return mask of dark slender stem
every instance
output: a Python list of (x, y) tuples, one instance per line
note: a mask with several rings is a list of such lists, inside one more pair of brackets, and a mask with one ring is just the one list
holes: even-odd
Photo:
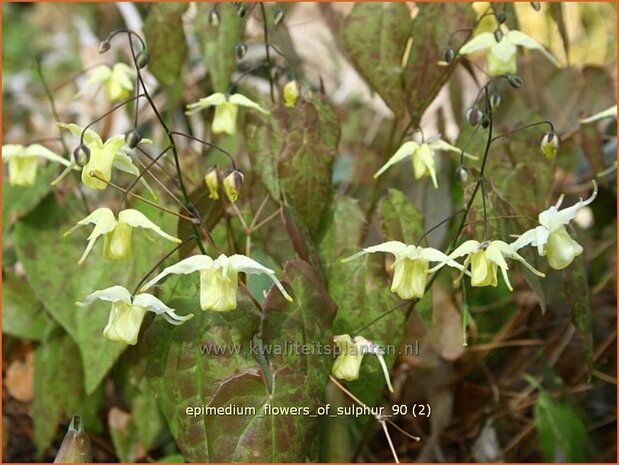
[(153, 165), (157, 163), (157, 161), (163, 157), (172, 147), (169, 146), (166, 148), (146, 166), (144, 170), (140, 172), (140, 173), (127, 188), (120, 201), (120, 206), (124, 203), (127, 197), (130, 192), (144, 175), (148, 172)]
[[(40, 58), (37, 56), (36, 62), (37, 74), (42, 84), (50, 105), (52, 114), (56, 122), (60, 121), (59, 115), (56, 108), (54, 97), (45, 79), (43, 72)], [(90, 208), (87, 200), (83, 192), (79, 187), (79, 176), (77, 173), (73, 173), (74, 178), (78, 181), (78, 185), (77, 189), (79, 198), (86, 213), (90, 213)], [(64, 134), (61, 128), (58, 128), (60, 134), (59, 138), (63, 147), (64, 152), (70, 157), (70, 152), (64, 138)]]
[(423, 235), (418, 239), (417, 244), (417, 245), (420, 244), (423, 239), (432, 232), (444, 224), (450, 221), (456, 217), (458, 215), (465, 212), (465, 211), (464, 207), (453, 214), (442, 220), (438, 223), (433, 226), (429, 229), (425, 231)]
[(226, 155), (230, 159), (233, 169), (236, 169), (236, 165), (234, 160), (231, 154), (225, 150), (215, 144), (205, 141), (199, 138), (182, 132), (176, 131), (171, 131), (171, 134), (178, 135), (200, 143), (206, 146), (213, 148)]
[[(124, 31), (120, 30), (110, 35), (110, 39), (118, 32), (127, 32), (129, 41), (128, 39), (132, 57), (137, 74), (138, 79), (144, 92), (144, 95), (164, 130), (169, 140), (169, 144), (172, 148), (179, 187), (186, 203), (192, 213), (202, 222), (197, 210), (190, 199), (184, 183), (177, 149), (175, 141), (170, 129), (164, 120), (152, 99), (146, 87), (142, 77), (140, 69), (138, 65), (133, 43), (131, 39), (132, 34), (138, 37), (144, 48), (146, 47), (141, 37), (132, 31)], [(192, 222), (191, 224), (193, 236), (202, 254), (207, 254), (206, 250), (201, 240), (197, 226)], [(215, 248), (217, 248), (210, 235), (207, 236)]]
[(107, 117), (113, 113), (120, 108), (126, 105), (131, 102), (139, 99), (140, 98), (145, 96), (145, 94), (138, 94), (116, 105), (111, 109), (92, 121), (84, 127), (80, 136), (80, 144), (83, 144), (84, 135), (89, 128), (103, 119)]
[(260, 2), (261, 14), (262, 12), (264, 40), (265, 42), (266, 59), (268, 68), (268, 72), (270, 91), (270, 95), (272, 103), (275, 103), (274, 91), (274, 87), (272, 75), (272, 66), (270, 54), (269, 42), (268, 29), (268, 25), (265, 7), (263, 2)]
[(484, 226), (483, 235), (484, 241), (487, 241), (488, 237), (487, 231), (488, 227), (487, 213), (486, 200), (485, 179), (484, 178), (480, 178), (480, 184), (482, 197), (483, 217), (483, 228)]
[(551, 128), (549, 129), (554, 132), (554, 128), (553, 124), (549, 121), (540, 121), (542, 122), (531, 123), (515, 129), (506, 133), (500, 134), (496, 136), (492, 139), (492, 143), (493, 142), (499, 139), (513, 134), (523, 130), (541, 125), (547, 125)]

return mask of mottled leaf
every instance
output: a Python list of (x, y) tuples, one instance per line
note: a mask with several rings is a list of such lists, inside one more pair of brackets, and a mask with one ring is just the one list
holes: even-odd
[(571, 320), (583, 344), (586, 358), (587, 367), (589, 371), (593, 369), (593, 337), (591, 325), (591, 315), (590, 294), (587, 276), (585, 259), (580, 255), (574, 259), (573, 263), (563, 270), (564, 287), (571, 314)]
[(243, 21), (236, 13), (236, 8), (228, 4), (218, 5), (219, 22), (217, 26), (209, 24), (209, 14), (214, 5), (210, 3), (197, 3), (196, 32), (199, 38), (204, 59), (213, 89), (217, 92), (228, 92), (233, 72), (236, 68), (235, 47), (242, 39)]
[(424, 231), (423, 217), (421, 213), (406, 197), (402, 192), (396, 189), (389, 189), (388, 195), (382, 198), (379, 204), (379, 213), (381, 230), (386, 240), (394, 240), (403, 242), (407, 244), (414, 244), (421, 239)]
[[(304, 406), (315, 408), (326, 383), (330, 362), (329, 357), (277, 352), (304, 344), (326, 344), (330, 339), (329, 327), (336, 308), (314, 271), (305, 262), (294, 262), (286, 265), (284, 281), (290, 284), (295, 300), (290, 305), (275, 288), (270, 291), (265, 302), (264, 326), (260, 337), (260, 316), (249, 302), (241, 300), (237, 309), (229, 312), (199, 311), (196, 289), (197, 277), (182, 277), (170, 280), (164, 284), (165, 300), (182, 313), (193, 311), (196, 316), (186, 324), (176, 327), (156, 322), (148, 329), (149, 359), (147, 374), (177, 442), (187, 461), (303, 461), (307, 457), (312, 436), (316, 434), (316, 421), (303, 416), (279, 415), (262, 415), (265, 403), (279, 407)], [(215, 407), (254, 407), (257, 414), (189, 416), (186, 407), (204, 405)], [(201, 345), (210, 349), (211, 353), (201, 354)], [(260, 357), (258, 347), (264, 347)]]
[(183, 28), (182, 16), (187, 8), (187, 3), (160, 3), (152, 6), (144, 26), (144, 33), (150, 58), (148, 69), (163, 85), (172, 85), (177, 83), (187, 54), (187, 46)]
[(88, 293), (114, 285), (122, 285), (131, 289), (157, 259), (159, 245), (163, 246), (163, 240), (157, 239), (153, 242), (146, 238), (143, 231), (134, 232), (132, 259), (126, 262), (107, 261), (99, 255), (103, 240), (95, 247), (84, 264), (80, 267), (76, 263), (86, 246), (87, 230), (82, 230), (64, 239), (61, 235), (83, 217), (83, 213), (76, 209), (76, 202), (69, 201), (60, 207), (53, 197), (49, 197), (19, 223), (15, 230), (17, 255), (24, 268), (27, 280), (35, 294), (53, 317), (68, 332), (79, 347), (84, 368), (86, 392), (93, 392), (120, 354), (127, 346), (123, 344), (109, 341), (101, 335), (106, 324), (110, 307), (109, 303), (99, 302), (87, 308), (79, 308), (74, 304)]
[(379, 94), (396, 115), (403, 116), (406, 112), (406, 102), (404, 95), (402, 61), (411, 32), (411, 12), (405, 3), (386, 2), (384, 3), (356, 3), (345, 21), (342, 33), (342, 40), (348, 57), (373, 90)]
[(288, 132), (283, 148), (278, 160), (278, 171), (281, 189), (286, 201), (305, 221), (311, 234), (315, 234), (319, 226), (328, 201), (331, 194), (331, 176), (336, 147), (327, 144), (327, 139), (322, 137), (324, 132), (319, 122), (320, 116), (315, 106), (306, 102), (302, 107), (303, 118), (300, 130)]
[[(458, 29), (471, 27), (476, 17), (469, 3), (418, 3), (418, 15), (413, 20), (412, 31), (413, 41), (404, 73), (405, 80), (404, 84), (409, 112), (413, 121), (419, 121), (424, 112), (435, 97), (442, 86), (448, 79), (457, 62), (445, 67), (437, 64), (441, 59), (441, 51), (446, 46), (452, 32)], [(452, 46), (456, 50), (460, 45), (455, 40)]]

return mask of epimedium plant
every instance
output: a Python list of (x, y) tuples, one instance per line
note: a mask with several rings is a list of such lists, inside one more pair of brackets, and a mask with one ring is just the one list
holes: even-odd
[[(543, 309), (547, 305), (543, 279), (560, 270), (567, 284), (588, 293), (582, 260), (584, 250), (570, 224), (598, 196), (598, 182), (590, 174), (589, 197), (567, 202), (562, 192), (554, 204), (550, 181), (564, 145), (552, 121), (539, 117), (503, 124), (501, 110), (528, 84), (518, 73), (518, 47), (529, 49), (559, 67), (559, 61), (540, 44), (508, 23), (508, 14), (491, 7), (478, 16), (468, 4), (418, 4), (415, 19), (405, 3), (356, 3), (346, 18), (323, 6), (343, 54), (395, 115), (392, 129), (371, 163), (355, 153), (352, 168), (339, 165), (342, 136), (350, 127), (322, 87), (306, 76), (295, 57), (274, 43), (273, 34), (286, 29), (284, 7), (259, 3), (195, 4), (193, 21), (207, 75), (196, 87), (200, 95), (187, 98), (182, 90), (189, 52), (183, 23), (188, 4), (157, 4), (148, 12), (143, 37), (129, 29), (113, 30), (98, 45), (102, 57), (113, 56), (118, 48), (129, 51), (130, 63), (114, 62), (92, 68), (76, 99), (102, 89), (108, 108), (81, 126), (59, 115), (40, 63), (39, 75), (48, 95), (59, 134), (57, 153), (36, 140), (3, 146), (2, 158), (7, 162), (12, 229), (9, 237), (26, 280), (9, 271), (8, 294), (23, 295), (36, 325), (35, 436), (39, 455), (50, 446), (59, 423), (79, 411), (81, 428), (98, 432), (106, 380), (112, 379), (125, 401), (107, 423), (120, 460), (135, 460), (135, 441), (147, 450), (159, 444), (161, 431), (168, 428), (185, 461), (296, 461), (333, 459), (318, 430), (336, 431), (332, 423), (315, 415), (260, 415), (265, 405), (284, 408), (307, 407), (312, 413), (325, 403), (327, 384), (338, 386), (341, 395), (370, 406), (385, 403), (385, 388), (394, 393), (394, 355), (384, 348), (402, 344), (405, 324), (414, 312), (429, 329), (439, 325), (432, 317), (433, 285), (449, 290), (460, 305), (460, 345), (469, 343), (469, 296), (493, 287), (507, 290), (530, 285)], [(452, 145), (443, 135), (422, 130), (421, 117), (460, 66), (477, 78), (478, 92), (463, 111), (460, 134)], [(429, 222), (405, 193), (391, 186), (398, 163), (410, 159), (413, 169), (401, 168), (410, 184), (431, 186), (428, 195), (449, 183), (462, 207)], [(537, 192), (517, 203), (505, 195), (518, 192), (510, 182), (523, 182), (529, 173), (514, 169), (520, 181), (500, 177), (507, 168), (498, 152), (513, 141), (542, 174), (528, 178)], [(581, 296), (571, 310), (589, 364), (593, 363), (589, 307)], [(244, 31), (251, 19), (262, 27), (260, 62), (248, 69), (241, 66), (248, 52)], [(355, 197), (335, 184), (335, 176), (364, 169), (372, 189)], [(190, 407), (255, 407), (257, 415), (188, 415)], [(410, 435), (389, 419), (379, 416), (391, 454), (399, 460), (389, 433)], [(64, 167), (58, 175), (39, 173), (39, 158)], [(124, 131), (110, 135), (108, 121), (126, 112)], [(274, 347), (329, 347), (326, 352), (295, 353)], [(496, 22), (492, 32), (477, 30), (487, 17)], [(429, 239), (442, 227), (449, 232), (441, 243)], [(477, 65), (469, 56), (485, 52), (486, 65)], [(55, 351), (70, 356), (45, 364)], [(553, 403), (545, 393), (539, 412)], [(600, 117), (616, 115), (616, 109), (600, 113)], [(136, 413), (128, 421), (124, 410)]]

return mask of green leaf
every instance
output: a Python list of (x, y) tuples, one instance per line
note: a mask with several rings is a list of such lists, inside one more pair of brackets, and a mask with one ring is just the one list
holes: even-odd
[(182, 16), (187, 8), (187, 3), (160, 3), (152, 6), (144, 25), (144, 34), (150, 59), (148, 69), (162, 84), (169, 86), (177, 83), (187, 55), (187, 47), (183, 27)]
[[(274, 406), (306, 406), (315, 408), (326, 383), (330, 365), (329, 357), (277, 352), (302, 344), (329, 343), (331, 335), (328, 330), (336, 308), (315, 272), (305, 262), (293, 262), (286, 265), (284, 281), (289, 283), (295, 300), (292, 304), (284, 300), (278, 290), (271, 288), (264, 305), (264, 325), (261, 338), (259, 334), (261, 317), (248, 301), (241, 300), (237, 309), (229, 312), (200, 312), (196, 289), (197, 277), (184, 276), (168, 280), (164, 285), (164, 300), (181, 313), (193, 311), (196, 316), (184, 325), (174, 327), (156, 320), (147, 333), (149, 352), (147, 375), (177, 443), (187, 461), (304, 461), (309, 452), (308, 448), (317, 426), (316, 420), (303, 416), (277, 415), (260, 415), (266, 402)], [(185, 408), (204, 405), (215, 407), (254, 407), (257, 415), (209, 415), (192, 417)], [(256, 347), (264, 347), (262, 364), (256, 360)], [(211, 354), (201, 354), (201, 345), (211, 348)], [(267, 371), (262, 375), (261, 364)], [(226, 351), (215, 355), (215, 350)], [(274, 390), (269, 395), (268, 386)]]
[(403, 116), (406, 112), (406, 100), (404, 95), (402, 61), (411, 33), (411, 12), (406, 4), (394, 2), (384, 3), (356, 3), (345, 21), (342, 33), (342, 39), (347, 55), (357, 70), (364, 78), (373, 90), (379, 94), (396, 115)]
[[(424, 112), (433, 100), (456, 66), (457, 59), (446, 68), (437, 64), (441, 58), (441, 51), (446, 46), (452, 32), (458, 29), (472, 27), (475, 19), (473, 10), (469, 3), (418, 3), (418, 13), (412, 24), (412, 31), (413, 41), (407, 63), (403, 73), (409, 111), (413, 121), (419, 121)], [(452, 45), (454, 49), (458, 48), (456, 43)]]
[(35, 445), (39, 459), (54, 439), (59, 423), (76, 413), (80, 414), (87, 431), (98, 431), (101, 427), (98, 412), (103, 402), (103, 390), (99, 389), (90, 395), (85, 394), (84, 383), (84, 374), (79, 362), (79, 350), (69, 335), (56, 325), (49, 326), (42, 342), (37, 348), (35, 354), (33, 416)]
[(583, 344), (586, 358), (587, 367), (590, 372), (593, 368), (593, 337), (591, 323), (591, 317), (590, 294), (586, 270), (586, 263), (583, 255), (579, 255), (574, 260), (572, 264), (563, 270), (563, 275), (564, 287), (568, 305), (570, 309), (572, 323), (576, 329), (579, 336)]
[(534, 418), (538, 433), (543, 459), (547, 462), (586, 462), (589, 455), (589, 439), (586, 426), (579, 414), (569, 403), (562, 401), (554, 401), (546, 391), (542, 389), (534, 408)]
[(394, 240), (403, 242), (407, 244), (414, 244), (421, 238), (424, 233), (423, 215), (407, 198), (402, 192), (396, 189), (389, 189), (388, 195), (382, 198), (379, 204), (380, 227), (385, 240)]
[[(80, 308), (74, 303), (83, 298), (85, 294), (119, 284), (131, 289), (156, 260), (158, 252), (163, 245), (163, 239), (148, 240), (140, 230), (134, 231), (132, 258), (127, 262), (109, 261), (100, 256), (99, 249), (102, 245), (103, 238), (90, 254), (85, 264), (80, 267), (76, 263), (86, 246), (87, 230), (77, 232), (66, 238), (61, 235), (85, 215), (76, 209), (76, 201), (67, 201), (62, 207), (50, 196), (18, 224), (15, 231), (17, 257), (23, 265), (27, 280), (36, 297), (42, 302), (54, 319), (60, 323), (78, 345), (84, 369), (86, 391), (92, 393), (126, 346), (123, 344), (109, 341), (101, 335), (106, 324), (110, 308), (109, 303), (99, 302), (87, 308)], [(157, 224), (157, 218), (150, 217)]]
[(39, 171), (34, 185), (28, 187), (12, 186), (7, 182), (3, 180), (2, 187), (2, 220), (3, 236), (5, 236), (8, 229), (12, 226), (22, 217), (27, 214), (40, 203), (42, 199), (47, 195), (51, 188), (49, 184), (54, 177), (59, 167), (53, 163), (49, 163), (45, 166), (39, 167)]
[[(339, 307), (333, 326), (333, 334), (361, 335), (379, 344), (398, 346), (403, 337), (404, 311), (408, 306), (393, 311), (359, 333), (358, 330), (395, 307), (400, 302), (390, 290), (390, 284), (384, 270), (385, 257), (381, 254), (368, 255), (344, 264), (340, 260), (360, 249), (353, 238), (360, 238), (363, 225), (363, 213), (355, 201), (348, 198), (340, 198), (335, 201), (333, 215), (328, 224), (321, 247), (329, 272), (328, 289), (330, 294)], [(346, 383), (347, 387), (368, 405), (374, 405), (386, 385), (382, 371), (375, 358), (369, 357), (363, 362), (359, 380)], [(395, 358), (393, 353), (386, 355), (387, 364), (391, 364)], [(349, 243), (345, 243), (344, 234), (350, 238)]]
[(329, 123), (320, 124), (320, 112), (312, 103), (304, 103), (300, 109), (301, 117), (298, 126), (288, 129), (284, 145), (278, 159), (278, 170), (281, 189), (287, 203), (304, 219), (309, 231), (313, 236), (317, 231), (331, 194), (331, 177), (337, 142), (334, 138), (325, 138), (325, 127), (332, 128)]
[(363, 213), (358, 205), (358, 201), (349, 197), (342, 197), (336, 199), (333, 204), (331, 213), (326, 227), (326, 232), (320, 243), (320, 249), (325, 262), (328, 266), (357, 252), (362, 230), (365, 220)]
[(256, 112), (248, 112), (246, 116), (245, 130), (244, 135), (253, 170), (272, 197), (277, 201), (281, 199), (281, 195), (278, 176), (277, 161), (284, 143), (285, 132), (280, 123), (286, 114), (286, 109), (279, 105), (269, 116)]
[(207, 66), (211, 82), (215, 92), (228, 92), (232, 75), (236, 68), (235, 47), (242, 39), (243, 25), (243, 20), (238, 16), (234, 7), (226, 4), (221, 4), (217, 9), (220, 18), (218, 26), (209, 25), (208, 17), (213, 5), (209, 3), (197, 3), (196, 31), (202, 48), (204, 60)]
[[(228, 312), (201, 311), (199, 304), (198, 277), (194, 275), (170, 277), (163, 285), (161, 299), (180, 314), (194, 313), (194, 317), (183, 325), (173, 326), (160, 319), (155, 319), (146, 332), (144, 342), (148, 348), (147, 378), (179, 448), (188, 461), (214, 461), (214, 453), (228, 453), (208, 438), (206, 426), (207, 418), (203, 416), (193, 417), (186, 413), (186, 407), (208, 405), (215, 392), (229, 383), (235, 386), (241, 376), (258, 376), (259, 366), (250, 353), (250, 344), (260, 325), (260, 317), (254, 307), (247, 300), (240, 300), (237, 310)], [(204, 348), (229, 352), (202, 354)]]
[(46, 329), (52, 322), (43, 305), (36, 297), (26, 281), (19, 277), (14, 273), (6, 270), (3, 274), (2, 319), (2, 332), (16, 337), (34, 340), (41, 340)]

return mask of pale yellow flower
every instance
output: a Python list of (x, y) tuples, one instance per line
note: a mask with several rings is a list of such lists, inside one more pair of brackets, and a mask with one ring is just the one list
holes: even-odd
[(193, 314), (182, 316), (176, 314), (174, 310), (170, 308), (151, 294), (140, 294), (133, 296), (123, 286), (112, 286), (112, 287), (94, 292), (87, 296), (83, 302), (77, 302), (77, 306), (89, 306), (97, 300), (113, 302), (108, 321), (103, 333), (104, 337), (112, 341), (120, 342), (131, 345), (136, 345), (141, 325), (146, 312), (150, 311), (162, 316), (169, 324), (179, 325), (193, 317)]
[(370, 341), (360, 336), (356, 336), (353, 340), (348, 334), (334, 336), (334, 341), (339, 350), (339, 354), (333, 364), (331, 372), (335, 378), (349, 381), (353, 381), (359, 379), (360, 368), (365, 355), (375, 355), (379, 361), (388, 387), (390, 392), (394, 392), (390, 379), (389, 371), (383, 356), (385, 352), (381, 347)]
[(69, 166), (70, 162), (40, 144), (33, 144), (26, 146), (14, 144), (2, 145), (2, 161), (9, 164), (9, 184), (12, 186), (30, 186), (35, 183), (39, 159), (44, 159), (60, 163), (65, 166)]
[(151, 230), (162, 237), (173, 242), (180, 243), (181, 240), (166, 233), (162, 229), (147, 218), (143, 213), (133, 209), (127, 209), (120, 212), (117, 220), (110, 208), (99, 208), (80, 221), (72, 228), (64, 233), (64, 238), (83, 226), (94, 223), (94, 228), (88, 239), (88, 244), (77, 264), (81, 265), (85, 260), (99, 237), (104, 235), (103, 257), (112, 260), (121, 260), (130, 257), (132, 248), (132, 237), (133, 229), (138, 227)]
[(134, 82), (137, 77), (136, 71), (129, 66), (123, 63), (117, 63), (112, 67), (105, 65), (101, 65), (96, 67), (86, 82), (83, 90), (78, 93), (77, 97), (81, 96), (86, 88), (94, 86), (97, 92), (103, 86), (108, 99), (113, 102), (126, 100), (131, 97), (134, 87)]
[(186, 114), (192, 114), (207, 108), (211, 106), (215, 106), (215, 113), (212, 125), (212, 132), (215, 134), (223, 133), (233, 135), (237, 133), (237, 127), (236, 123), (238, 111), (238, 107), (241, 106), (257, 110), (265, 114), (269, 114), (269, 112), (256, 103), (241, 94), (228, 95), (223, 93), (216, 93), (201, 99), (198, 102), (187, 105), (187, 109)]
[(594, 191), (589, 199), (579, 201), (570, 207), (559, 210), (564, 198), (562, 194), (555, 205), (540, 213), (538, 219), (540, 225), (523, 233), (511, 246), (515, 251), (527, 245), (531, 245), (537, 248), (538, 254), (546, 257), (550, 267), (557, 270), (563, 269), (570, 265), (576, 256), (582, 254), (583, 250), (582, 246), (571, 237), (564, 226), (576, 217), (578, 210), (590, 204), (597, 196), (597, 183), (593, 180)]
[[(82, 182), (88, 187), (99, 190), (104, 190), (111, 178), (113, 168), (127, 173), (137, 177), (140, 173), (139, 169), (135, 166), (130, 155), (126, 154), (126, 143), (124, 135), (117, 135), (107, 139), (104, 143), (100, 135), (88, 128), (84, 134), (84, 143), (91, 153), (88, 161), (83, 167), (81, 173)], [(82, 128), (72, 123), (57, 123), (58, 126), (68, 130), (76, 137), (81, 137)], [(56, 185), (70, 170), (77, 166), (73, 164), (51, 183)], [(142, 176), (139, 181), (154, 195), (151, 188)], [(148, 139), (142, 139), (140, 143), (153, 143)]]
[[(439, 138), (432, 141), (419, 143), (414, 141), (409, 141), (403, 144), (389, 160), (375, 173), (374, 178), (378, 177), (386, 171), (391, 166), (409, 157), (412, 157), (413, 168), (415, 179), (419, 179), (424, 176), (430, 176), (434, 187), (438, 187), (437, 183), (435, 163), (435, 151), (449, 151), (459, 153), (463, 151)], [(463, 153), (466, 158), (476, 159), (478, 158), (467, 153)]]
[(495, 76), (509, 74), (517, 74), (517, 46), (539, 51), (554, 64), (558, 66), (558, 61), (537, 42), (529, 36), (518, 30), (512, 30), (502, 34), (502, 39), (497, 41), (494, 33), (488, 32), (483, 32), (476, 35), (459, 49), (459, 53), (463, 55), (470, 54), (478, 51), (487, 50), (487, 61), (488, 67), (487, 71), (491, 76)]
[[(516, 260), (523, 264), (524, 266), (537, 276), (544, 277), (545, 275), (534, 268), (508, 244), (500, 240), (479, 242), (475, 240), (468, 240), (455, 249), (448, 257), (452, 260), (463, 256), (467, 256), (463, 264), (464, 272), (470, 268), (471, 286), (476, 287), (497, 286), (497, 268), (500, 269), (506, 284), (509, 290), (513, 290), (507, 272), (509, 268), (505, 258)], [(434, 271), (446, 263), (444, 263), (429, 271)]]
[(443, 262), (447, 263), (451, 266), (461, 269), (463, 268), (460, 264), (448, 258), (443, 252), (433, 248), (425, 248), (418, 246), (410, 245), (397, 241), (389, 241), (378, 245), (366, 248), (362, 251), (354, 255), (343, 260), (343, 262), (348, 262), (369, 253), (383, 252), (392, 254), (396, 257), (393, 266), (394, 270), (391, 291), (397, 294), (402, 299), (422, 298), (424, 294), (427, 281), (428, 271), (430, 262)]
[(227, 311), (236, 309), (237, 305), (238, 277), (239, 272), (250, 274), (266, 274), (274, 283), (287, 300), (292, 301), (292, 297), (288, 294), (276, 276), (274, 271), (265, 267), (247, 256), (236, 254), (229, 257), (222, 254), (215, 260), (206, 255), (197, 255), (189, 257), (173, 265), (166, 268), (158, 275), (142, 287), (141, 291), (145, 291), (163, 278), (170, 274), (188, 274), (198, 271), (200, 275), (200, 304), (202, 310)]

